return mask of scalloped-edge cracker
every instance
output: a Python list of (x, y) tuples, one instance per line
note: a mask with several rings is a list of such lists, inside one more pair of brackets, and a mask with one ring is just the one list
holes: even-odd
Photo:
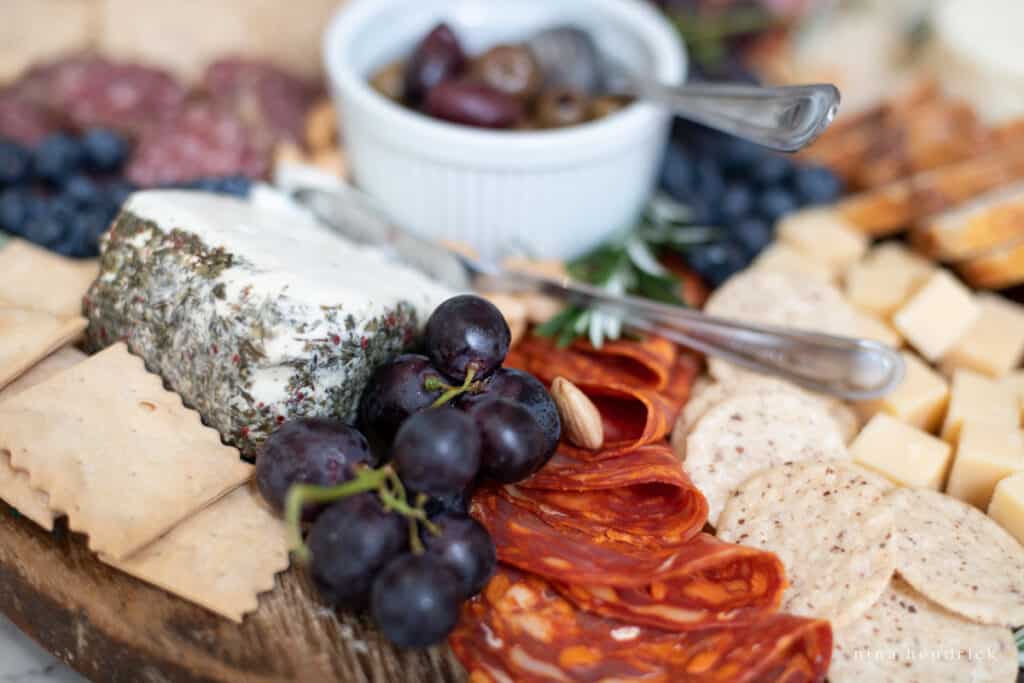
[(835, 625), (849, 624), (866, 612), (888, 586), (895, 570), (894, 521), (892, 507), (881, 503), (892, 486), (885, 478), (855, 466), (842, 463), (804, 463), (784, 464), (746, 481), (729, 500), (719, 520), (718, 535), (724, 540), (773, 552), (783, 561), (790, 584), (784, 595), (781, 610), (802, 616), (829, 619)]
[(828, 677), (831, 683), (1012, 683), (1017, 679), (1017, 651), (1011, 631), (1003, 627), (973, 623), (933, 603), (896, 577), (876, 603), (854, 624), (834, 629), (835, 642)]
[(743, 393), (726, 399), (709, 409), (698, 421), (686, 439), (683, 467), (694, 484), (704, 494), (709, 506), (709, 523), (717, 526), (718, 518), (730, 495), (747, 479), (763, 471), (788, 462), (815, 460), (849, 460), (851, 456), (836, 422), (817, 401), (789, 389), (783, 388), (763, 392)]
[[(10, 454), (0, 443), (0, 498), (16, 509), (23, 515), (48, 531), (52, 530), (56, 516), (49, 508), (48, 495), (32, 488), (27, 474), (13, 468), (10, 462)], [(71, 347), (64, 347), (36, 364), (31, 369), (0, 392), (0, 402), (17, 394), (82, 361), (87, 358), (86, 354)]]
[(62, 318), (80, 316), (82, 312), (82, 300), (89, 287), (99, 274), (99, 260), (78, 260), (64, 257), (20, 239), (14, 239), (0, 250), (0, 300), (10, 305), (50, 313)]
[(289, 557), (285, 524), (272, 513), (250, 486), (243, 485), (181, 523), (165, 535), (121, 562), (102, 555), (101, 560), (124, 572), (236, 622), (241, 622), (244, 616), (258, 608), (260, 594), (273, 589), (276, 575), (289, 567)]
[(68, 344), (82, 333), (88, 322), (82, 317), (60, 318), (50, 313), (0, 305), (0, 390), (5, 387), (53, 352)]
[(164, 389), (160, 377), (146, 372), (142, 360), (131, 355), (124, 344), (118, 344), (0, 404), (0, 443), (11, 452), (12, 466), (29, 474), (31, 486), (47, 493), (53, 512), (68, 514), (70, 528), (88, 535), (90, 549), (120, 561), (157, 539), (181, 521), (251, 478), (252, 466), (241, 461), (237, 450), (223, 445), (217, 432), (201, 424), (198, 413), (184, 407), (179, 396)]
[(897, 489), (888, 496), (896, 514), (896, 546), (897, 572), (916, 590), (943, 607), (976, 622), (1010, 627), (1024, 624), (1024, 547), (997, 523), (973, 506), (939, 492), (923, 489)]

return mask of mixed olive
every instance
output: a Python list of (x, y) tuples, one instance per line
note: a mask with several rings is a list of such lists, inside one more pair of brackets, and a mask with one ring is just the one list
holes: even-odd
[(435, 118), (464, 125), (484, 128), (526, 130), (562, 128), (605, 117), (627, 105), (630, 98), (608, 94), (596, 94), (566, 85), (560, 74), (547, 72), (528, 42), (496, 45), (477, 57), (468, 56), (450, 26), (442, 23), (429, 32), (420, 42), (407, 60), (389, 64), (378, 70), (370, 80), (372, 87), (388, 98)]

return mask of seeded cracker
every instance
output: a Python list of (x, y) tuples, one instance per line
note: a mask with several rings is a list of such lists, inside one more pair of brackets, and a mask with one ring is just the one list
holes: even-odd
[(928, 600), (897, 577), (864, 616), (854, 624), (834, 630), (835, 642), (828, 676), (830, 683), (1014, 683), (1017, 672), (1016, 646), (1010, 630), (1002, 627), (976, 624), (948, 611)]
[(0, 245), (0, 301), (14, 306), (47, 312), (62, 318), (82, 315), (82, 298), (99, 273), (99, 265), (97, 260), (75, 260), (58, 255), (19, 239), (15, 239), (5, 246)]
[(120, 561), (148, 544), (183, 520), (249, 479), (253, 467), (240, 461), (238, 451), (223, 445), (215, 431), (201, 425), (198, 414), (183, 407), (180, 397), (163, 389), (160, 378), (145, 371), (141, 360), (130, 355), (123, 344), (118, 344), (0, 404), (0, 443), (11, 452), (12, 466), (29, 473), (31, 486), (48, 493), (51, 509), (68, 515), (71, 529), (88, 534), (90, 548)]
[(117, 561), (101, 555), (101, 560), (131, 575), (168, 591), (236, 622), (241, 622), (244, 615), (257, 609), (259, 594), (273, 589), (276, 574), (287, 569), (289, 562), (285, 525), (267, 507), (249, 485), (244, 485), (187, 519), (161, 538), (124, 560)]
[(83, 332), (87, 323), (83, 318), (61, 319), (49, 313), (25, 309), (0, 306), (0, 389), (2, 389), (38, 362), (56, 350), (66, 345)]
[(896, 513), (897, 548), (897, 571), (917, 590), (941, 606), (980, 623), (1008, 626), (1024, 625), (1024, 547), (989, 517), (972, 506), (942, 493), (923, 489), (897, 489), (889, 497)]
[[(19, 511), (22, 515), (35, 522), (47, 530), (52, 530), (55, 514), (50, 510), (47, 494), (30, 487), (28, 475), (13, 468), (10, 462), (10, 454), (0, 443), (0, 498)], [(0, 402), (84, 360), (87, 356), (82, 352), (69, 346), (59, 350), (34, 366), (27, 372), (0, 392)]]
[(707, 411), (687, 437), (683, 466), (689, 476), (708, 501), (710, 522), (715, 525), (729, 495), (751, 476), (784, 463), (811, 460), (850, 460), (850, 455), (836, 423), (816, 401), (794, 391), (782, 390), (742, 394), (727, 399)]
[(729, 501), (719, 521), (718, 536), (724, 540), (773, 552), (783, 561), (790, 585), (783, 597), (781, 611), (803, 616), (829, 619), (836, 627), (852, 623), (874, 603), (889, 583), (895, 569), (894, 524), (892, 507), (881, 503), (891, 486), (884, 478), (851, 465), (836, 463), (796, 463), (781, 466), (748, 480)]

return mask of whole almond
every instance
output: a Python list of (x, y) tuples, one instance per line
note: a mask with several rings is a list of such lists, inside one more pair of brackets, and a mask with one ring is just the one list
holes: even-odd
[(564, 377), (559, 376), (553, 380), (550, 392), (555, 402), (562, 422), (563, 432), (571, 443), (579, 447), (594, 450), (600, 449), (604, 442), (603, 422), (597, 407), (578, 387)]

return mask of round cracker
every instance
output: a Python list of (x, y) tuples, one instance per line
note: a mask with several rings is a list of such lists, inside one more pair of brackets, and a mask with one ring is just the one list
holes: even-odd
[(783, 561), (790, 584), (783, 598), (782, 611), (804, 616), (829, 619), (836, 625), (851, 623), (867, 611), (887, 587), (895, 569), (893, 509), (882, 502), (892, 485), (882, 477), (852, 465), (832, 462), (788, 463), (746, 481), (730, 499), (719, 520), (718, 536), (724, 540), (773, 552)]
[(1024, 625), (1024, 547), (998, 524), (973, 506), (941, 493), (925, 489), (899, 489), (890, 493), (890, 501), (897, 513), (897, 571), (919, 592), (945, 608), (980, 623), (1008, 626)]
[(1017, 666), (1016, 646), (1011, 632), (1004, 627), (976, 624), (946, 610), (927, 599), (897, 577), (875, 604), (856, 623), (834, 630), (835, 643), (828, 676), (830, 683), (1012, 683), (1016, 680)]
[(711, 408), (698, 421), (686, 439), (683, 466), (692, 481), (705, 496), (709, 507), (709, 520), (714, 526), (730, 494), (750, 477), (764, 470), (789, 462), (813, 460), (849, 460), (850, 456), (838, 426), (819, 403), (798, 392), (783, 388), (761, 392), (743, 393), (727, 398)]
[[(836, 287), (826, 282), (787, 272), (748, 269), (732, 277), (710, 296), (704, 309), (708, 314), (733, 320), (788, 327), (842, 336), (856, 336), (859, 331), (856, 314)], [(718, 358), (708, 360), (710, 374), (717, 379), (726, 381), (751, 372)]]

